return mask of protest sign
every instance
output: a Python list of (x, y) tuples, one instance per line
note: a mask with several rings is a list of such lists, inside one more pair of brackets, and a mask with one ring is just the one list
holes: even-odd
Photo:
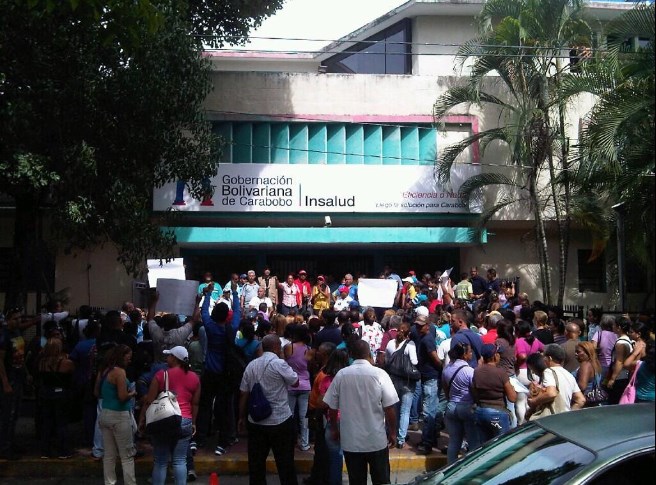
[(195, 300), (199, 283), (199, 281), (158, 278), (156, 282), (157, 290), (159, 297), (157, 309), (167, 313), (174, 313), (189, 316), (193, 314), (195, 306)]
[(394, 305), (394, 301), (398, 288), (398, 284), (395, 280), (387, 279), (359, 279), (358, 284), (358, 300), (361, 306), (365, 307), (369, 306), (374, 307), (390, 308)]

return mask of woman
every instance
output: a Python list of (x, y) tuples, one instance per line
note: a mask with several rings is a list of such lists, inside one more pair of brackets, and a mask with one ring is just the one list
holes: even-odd
[(602, 368), (602, 374), (605, 378), (608, 374), (608, 370), (611, 364), (611, 357), (613, 349), (617, 340), (617, 336), (613, 331), (613, 326), (615, 322), (615, 317), (611, 315), (605, 314), (600, 317), (599, 327), (592, 340), (593, 344), (595, 347), (600, 364)]
[(549, 318), (548, 325), (550, 330), (553, 337), (553, 343), (560, 345), (564, 344), (567, 340), (565, 333), (565, 322), (558, 318), (553, 317)]
[[(518, 338), (515, 345), (515, 353), (516, 357), (515, 366), (519, 382), (528, 388), (530, 381), (528, 377), (527, 358), (529, 355), (542, 352), (544, 348), (544, 344), (531, 333), (531, 325), (526, 321), (521, 320), (518, 324), (517, 329)], [(527, 408), (527, 393), (523, 392), (517, 394), (517, 400), (515, 404), (515, 409), (518, 425), (525, 423), (525, 415)]]
[(372, 358), (374, 358), (379, 350), (383, 350), (381, 346), (384, 334), (384, 331), (382, 327), (376, 320), (376, 315), (373, 308), (369, 307), (365, 311), (363, 315), (363, 319), (360, 323), (362, 339), (368, 343), (371, 351)]
[(473, 373), (472, 388), (477, 406), (475, 412), (475, 420), (481, 442), (485, 442), (501, 434), (508, 432), (511, 428), (511, 412), (506, 408), (505, 401), (515, 402), (517, 396), (514, 388), (510, 382), (507, 371), (498, 366), (501, 356), (499, 347), (494, 344), (486, 344), (482, 346), (481, 353), (484, 363), (476, 368)]
[(238, 335), (235, 340), (236, 346), (242, 349), (246, 358), (246, 362), (250, 362), (263, 354), (261, 343), (256, 337), (254, 324), (247, 320), (242, 320), (240, 327), (241, 336)]
[(630, 356), (634, 349), (633, 344), (627, 334), (631, 327), (631, 321), (627, 318), (621, 317), (613, 323), (613, 331), (618, 338), (616, 341), (611, 354), (611, 365), (609, 371), (610, 375), (607, 382), (607, 387), (609, 391), (609, 404), (618, 404), (621, 396), (628, 383), (630, 378), (628, 370), (624, 368), (624, 361)]
[(68, 439), (68, 413), (72, 391), (72, 379), (75, 366), (64, 351), (61, 339), (51, 338), (47, 342), (43, 349), (38, 362), (38, 373), (37, 377), (39, 384), (38, 392), (41, 423), (40, 429), (41, 433), (41, 452), (42, 458), (48, 458), (52, 455), (50, 450), (52, 438), (56, 436), (56, 443), (57, 455), (59, 459), (67, 459), (71, 457), (72, 453)]
[[(396, 376), (390, 375), (395, 388), (399, 397), (399, 402), (397, 411), (398, 417), (397, 448), (402, 449), (405, 445), (409, 422), (409, 417), (414, 393), (416, 386), (416, 382)], [(409, 357), (411, 363), (416, 366), (418, 362), (415, 343), (410, 338), (410, 325), (404, 321), (400, 325), (395, 339), (389, 341), (385, 350), (385, 360), (388, 364), (393, 355), (402, 348), (405, 355)]]
[[(528, 371), (527, 374), (529, 382), (529, 393), (531, 397), (534, 397), (540, 393), (544, 388), (543, 384), (544, 378), (544, 372), (546, 371), (547, 367), (543, 353), (532, 353), (526, 358), (526, 363)], [(539, 409), (529, 407), (526, 412), (525, 417), (526, 421), (530, 420), (531, 415)]]
[(331, 294), (330, 289), (326, 283), (324, 275), (319, 275), (317, 278), (317, 282), (315, 286), (313, 286), (311, 293), (311, 302), (314, 315), (321, 315), (322, 312), (330, 307)]
[(479, 442), (478, 432), (475, 422), (473, 405), (474, 399), (471, 390), (474, 370), (467, 363), (472, 357), (472, 350), (469, 345), (458, 343), (451, 350), (449, 354), (451, 362), (444, 370), (442, 374), (442, 388), (448, 401), (445, 414), (445, 422), (449, 437), (447, 453), (447, 463), (450, 464), (456, 461), (465, 436), (466, 436), (470, 449), (478, 448)]
[[(597, 357), (593, 342), (580, 342), (576, 347), (575, 354), (576, 358), (579, 363), (579, 367), (575, 372), (574, 376), (580, 389), (584, 395), (593, 390), (594, 386), (601, 387), (601, 383), (603, 376), (601, 366)], [(599, 402), (594, 402), (586, 401), (586, 407), (596, 406), (602, 404)]]
[(330, 356), (324, 370), (325, 376), (319, 387), (319, 394), (318, 407), (324, 410), (326, 422), (325, 433), (325, 439), (328, 452), (329, 469), (328, 480), (329, 485), (342, 485), (343, 451), (341, 448), (340, 442), (333, 439), (333, 430), (339, 427), (339, 422), (331, 422), (329, 414), (327, 414), (328, 406), (323, 402), (323, 398), (338, 371), (348, 366), (349, 357), (346, 351), (342, 350), (336, 349)]
[(498, 311), (500, 310), (502, 305), (499, 298), (499, 294), (494, 291), (490, 293), (489, 302), (487, 309), (488, 313), (492, 312), (493, 311)]
[(594, 341), (596, 334), (600, 329), (600, 321), (602, 316), (602, 312), (600, 308), (593, 307), (588, 310), (587, 315), (587, 341)]
[(294, 281), (294, 275), (288, 274), (285, 282), (278, 284), (282, 294), (281, 313), (285, 316), (289, 315), (290, 311), (297, 312), (298, 310), (298, 303), (297, 296), (299, 292), (299, 288)]
[[(635, 372), (638, 365), (635, 386), (636, 391), (635, 402), (654, 402), (655, 398), (655, 392), (654, 341), (650, 339), (641, 339), (636, 342), (633, 353), (625, 360), (624, 365), (627, 370), (632, 373)], [(641, 322), (637, 322), (643, 325)]]
[(157, 372), (152, 380), (141, 414), (140, 421), (141, 427), (145, 426), (146, 410), (157, 397), (159, 393), (165, 390), (167, 379), (169, 390), (176, 394), (182, 417), (181, 426), (177, 433), (165, 436), (157, 435), (152, 437), (154, 461), (152, 476), (152, 485), (164, 485), (166, 481), (167, 465), (171, 461), (176, 485), (184, 485), (187, 481), (187, 455), (190, 439), (196, 432), (195, 426), (200, 396), (200, 381), (197, 375), (190, 370), (187, 348), (176, 346), (169, 350), (163, 350), (168, 368)]
[[(516, 364), (516, 340), (512, 323), (506, 319), (502, 319), (497, 324), (497, 337), (495, 344), (499, 350), (499, 360), (496, 365), (506, 373), (512, 384), (512, 380), (516, 379), (515, 362)], [(517, 420), (515, 406), (516, 399), (511, 401), (509, 400), (506, 402), (507, 408), (510, 413), (510, 427), (513, 428), (517, 426)]]
[(127, 345), (119, 344), (108, 351), (106, 357), (106, 369), (98, 374), (96, 381), (96, 388), (97, 394), (102, 400), (102, 409), (99, 419), (99, 426), (102, 432), (104, 452), (103, 457), (103, 466), (104, 484), (109, 485), (115, 485), (117, 480), (115, 470), (116, 458), (120, 456), (123, 473), (123, 480), (125, 485), (136, 485), (134, 458), (136, 451), (133, 436), (135, 431), (131, 399), (137, 394), (134, 389), (128, 390), (130, 384), (127, 378), (125, 370), (132, 360), (132, 351)]
[(310, 375), (308, 369), (308, 362), (312, 357), (309, 346), (310, 340), (309, 328), (305, 325), (294, 325), (291, 335), (291, 343), (283, 348), (286, 363), (297, 373), (299, 380), (297, 387), (288, 387), (288, 400), (290, 408), (293, 414), (298, 403), (298, 414), (300, 426), (300, 441), (298, 447), (301, 451), (307, 451), (310, 449), (309, 438), (309, 432), (307, 414), (309, 394), (311, 389)]

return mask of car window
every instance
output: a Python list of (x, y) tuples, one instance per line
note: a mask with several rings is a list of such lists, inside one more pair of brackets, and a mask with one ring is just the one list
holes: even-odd
[(549, 432), (537, 426), (528, 426), (511, 433), (478, 450), (435, 476), (434, 484), (509, 484), (525, 485), (529, 483), (552, 484), (564, 484), (584, 466), (592, 462), (596, 458), (592, 452)]
[(647, 477), (652, 475), (654, 469), (655, 461), (654, 452), (628, 458), (614, 464), (588, 483), (598, 485), (631, 485), (636, 483), (636, 477)]

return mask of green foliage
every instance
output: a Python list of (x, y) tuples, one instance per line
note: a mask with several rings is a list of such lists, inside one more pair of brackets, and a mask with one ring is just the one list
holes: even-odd
[[(216, 173), (221, 145), (204, 116), (203, 102), (212, 88), (209, 61), (204, 57), (198, 32), (245, 39), (250, 29), (281, 6), (282, 0), (270, 1), (96, 0), (0, 0), (0, 169), (3, 174), (0, 191), (14, 197), (22, 220), (45, 212), (51, 218), (55, 235), (68, 251), (113, 241), (119, 249), (119, 259), (130, 273), (137, 274), (146, 257), (172, 257), (175, 237), (159, 230), (160, 225), (171, 225), (170, 213), (156, 218), (152, 213), (152, 189), (171, 181), (186, 180), (191, 194), (199, 197), (205, 192), (201, 180)], [(17, 224), (16, 243), (29, 236)]]

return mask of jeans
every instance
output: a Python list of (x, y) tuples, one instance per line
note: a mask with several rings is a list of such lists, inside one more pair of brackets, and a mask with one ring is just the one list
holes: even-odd
[(436, 417), (439, 403), (438, 394), (438, 386), (437, 379), (421, 380), (423, 397), (422, 404), (423, 423), (421, 444), (427, 447), (432, 447), (437, 443), (436, 436)]
[(236, 436), (235, 423), (235, 415), (233, 401), (234, 391), (230, 386), (224, 374), (205, 370), (201, 378), (201, 394), (199, 406), (199, 411), (197, 419), (197, 441), (203, 444), (210, 432), (210, 423), (213, 412), (216, 421), (218, 425), (218, 445), (225, 448), (233, 441)]
[(287, 316), (292, 310), (298, 313), (298, 306), (294, 306), (290, 307), (283, 304), (281, 304), (281, 311), (282, 315)]
[(310, 446), (309, 441), (309, 432), (307, 415), (309, 395), (309, 391), (302, 391), (290, 390), (288, 393), (288, 401), (291, 412), (294, 414), (297, 402), (298, 404), (298, 414), (300, 426), (300, 447), (304, 449), (308, 448)]
[(248, 422), (248, 443), (249, 481), (250, 485), (266, 485), (266, 461), (269, 451), (273, 452), (279, 478), (281, 485), (297, 485), (297, 479), (294, 458), (294, 452), (295, 434), (293, 418), (291, 417), (277, 425), (261, 425)]
[(117, 482), (115, 466), (117, 457), (120, 457), (123, 471), (123, 480), (125, 485), (136, 485), (134, 458), (136, 451), (133, 436), (132, 417), (130, 411), (116, 411), (103, 409), (99, 417), (99, 425), (102, 432), (104, 448), (103, 463), (103, 472), (105, 485), (115, 485)]
[(511, 424), (510, 413), (506, 410), (498, 409), (490, 407), (477, 407), (475, 411), (475, 419), (481, 443), (485, 443), (495, 437), (507, 432), (511, 429)]
[(103, 437), (102, 432), (100, 428), (99, 421), (102, 410), (102, 399), (98, 399), (97, 402), (96, 418), (95, 423), (93, 439), (92, 456), (96, 458), (102, 458), (104, 454)]
[(466, 436), (470, 450), (478, 447), (480, 443), (474, 415), (473, 403), (465, 402), (458, 402), (448, 401), (445, 415), (445, 422), (449, 437), (447, 457), (447, 463), (450, 464), (456, 461), (463, 442), (464, 437)]
[(384, 449), (372, 452), (344, 452), (345, 461), (349, 478), (349, 484), (356, 485), (363, 485), (367, 483), (367, 465), (371, 474), (372, 485), (386, 484), (390, 483), (389, 449), (386, 446)]
[(410, 412), (412, 405), (414, 394), (414, 392), (408, 391), (399, 396), (400, 400), (397, 406), (399, 418), (398, 425), (397, 440), (398, 444), (404, 444), (406, 440), (410, 416)]
[(166, 481), (167, 467), (170, 459), (172, 466), (175, 483), (177, 485), (185, 485), (187, 481), (187, 454), (192, 431), (192, 420), (189, 418), (182, 418), (181, 431), (179, 439), (169, 439), (153, 438), (153, 453), (154, 461), (152, 475), (152, 481), (153, 485), (164, 485)]
[(410, 420), (409, 418), (410, 423), (414, 424), (418, 423), (419, 419), (419, 410), (421, 401), (422, 393), (422, 388), (421, 381), (417, 381), (415, 389), (413, 396), (412, 406), (410, 412)]
[(10, 394), (6, 394), (0, 390), (0, 452), (12, 453), (15, 442), (15, 430), (21, 404), (25, 379), (25, 372), (21, 369), (16, 370), (6, 369), (9, 383), (14, 391)]
[(328, 452), (329, 464), (328, 481), (329, 485), (342, 485), (343, 454), (343, 450), (341, 448), (341, 442), (332, 440), (332, 432), (331, 434), (333, 424), (327, 423), (325, 430), (325, 439)]

